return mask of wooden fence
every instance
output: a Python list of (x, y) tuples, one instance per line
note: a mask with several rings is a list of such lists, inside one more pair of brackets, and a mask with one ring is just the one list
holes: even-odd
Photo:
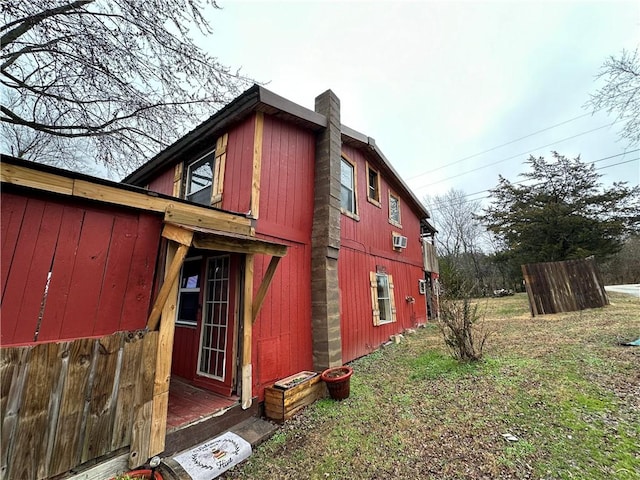
[(0, 410), (2, 429), (2, 442), (0, 479), (44, 479), (67, 471), (81, 464), (127, 447), (134, 455), (139, 444), (143, 445), (149, 440), (150, 414), (153, 398), (158, 332), (120, 332), (101, 338), (85, 338), (72, 341), (0, 349), (1, 397)]
[(595, 260), (591, 258), (585, 259), (522, 265), (522, 270), (531, 310), (532, 316), (602, 307), (609, 303), (604, 288)]

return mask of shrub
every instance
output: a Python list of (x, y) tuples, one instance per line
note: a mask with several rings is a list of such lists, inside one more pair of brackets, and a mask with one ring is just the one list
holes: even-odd
[(468, 296), (464, 296), (460, 301), (447, 298), (441, 300), (438, 326), (448, 349), (454, 358), (462, 362), (478, 361), (482, 358), (484, 345), (490, 333), (484, 326), (484, 315), (479, 312), (479, 304), (472, 304)]

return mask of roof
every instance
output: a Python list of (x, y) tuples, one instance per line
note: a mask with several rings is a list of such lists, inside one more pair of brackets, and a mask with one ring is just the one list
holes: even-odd
[[(149, 182), (158, 170), (170, 166), (182, 152), (208, 144), (210, 138), (215, 138), (253, 113), (259, 111), (296, 124), (313, 131), (319, 131), (327, 127), (327, 118), (323, 115), (299, 105), (258, 85), (254, 85), (198, 126), (123, 179), (123, 183), (143, 185)], [(342, 142), (364, 151), (384, 172), (387, 179), (400, 194), (404, 194), (413, 208), (425, 219), (430, 217), (428, 210), (405, 183), (379, 148), (374, 139), (341, 124)]]

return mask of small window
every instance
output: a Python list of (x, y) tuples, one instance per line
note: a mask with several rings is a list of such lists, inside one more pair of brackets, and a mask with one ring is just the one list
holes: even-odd
[(371, 294), (372, 301), (373, 321), (375, 326), (396, 322), (396, 312), (394, 296), (394, 289), (392, 276), (384, 273), (370, 272)]
[(396, 226), (401, 227), (401, 218), (400, 203), (400, 199), (394, 194), (390, 192), (389, 195), (389, 223), (390, 223)]
[(367, 165), (367, 171), (368, 183), (367, 198), (370, 202), (380, 207), (380, 183), (378, 171), (374, 170), (368, 163)]
[(200, 305), (201, 267), (201, 257), (187, 258), (182, 267), (179, 289), (179, 302), (177, 312), (176, 324), (187, 326), (195, 326), (197, 323), (197, 316)]
[(187, 169), (186, 190), (186, 199), (198, 204), (207, 205), (211, 205), (211, 199), (213, 179), (215, 152), (211, 152), (203, 157), (189, 164)]
[(343, 212), (355, 215), (356, 213), (355, 175), (355, 166), (343, 157), (341, 160), (341, 174), (340, 178), (341, 184), (341, 207)]

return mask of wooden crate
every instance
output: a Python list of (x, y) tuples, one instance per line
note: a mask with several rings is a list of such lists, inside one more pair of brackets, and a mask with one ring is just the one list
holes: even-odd
[(301, 409), (318, 399), (326, 396), (327, 392), (325, 384), (318, 375), (306, 380), (295, 386), (288, 389), (279, 388), (273, 385), (265, 389), (265, 415), (269, 418), (277, 421), (282, 422), (291, 418)]

